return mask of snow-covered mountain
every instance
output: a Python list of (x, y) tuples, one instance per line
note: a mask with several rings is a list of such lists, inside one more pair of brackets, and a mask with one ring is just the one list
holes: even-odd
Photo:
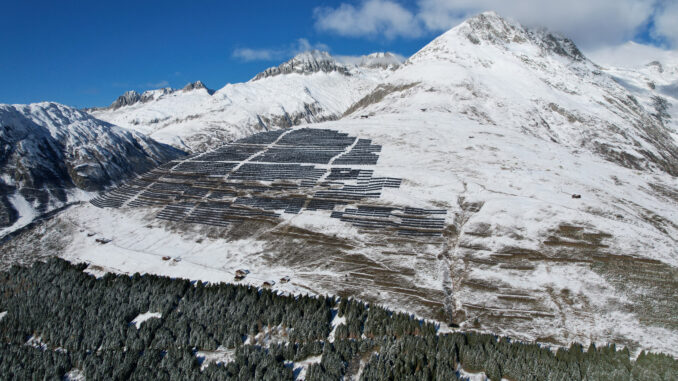
[(678, 139), (678, 52), (672, 57), (667, 57), (667, 61), (652, 61), (642, 66), (633, 68), (619, 68), (606, 66), (602, 69), (611, 76), (621, 85), (634, 95), (643, 106), (647, 110), (673, 134), (674, 139)]
[(90, 110), (95, 117), (117, 125), (136, 130), (164, 143), (190, 151), (201, 151), (262, 131), (339, 118), (349, 106), (368, 93), (396, 66), (397, 58), (390, 54), (366, 56), (363, 64), (342, 64), (326, 52), (310, 51), (301, 53), (290, 60), (276, 67), (269, 68), (245, 83), (228, 84), (214, 93), (203, 86), (188, 86), (181, 90), (164, 89), (148, 91), (142, 94), (127, 92), (107, 108)]
[[(174, 161), (85, 205), (69, 209), (34, 233), (18, 238), (16, 250), (28, 254), (48, 246), (70, 260), (91, 262), (91, 271), (151, 272), (212, 281), (232, 281), (235, 269), (250, 270), (243, 282), (257, 285), (289, 275), (292, 280), (273, 287), (286, 292), (351, 295), (461, 327), (553, 344), (616, 342), (636, 351), (642, 348), (678, 354), (678, 301), (675, 297), (678, 269), (678, 142), (667, 114), (675, 121), (674, 106), (656, 108), (652, 96), (669, 97), (674, 79), (664, 63), (660, 72), (649, 66), (646, 75), (600, 67), (586, 58), (570, 40), (541, 30), (531, 30), (488, 11), (470, 19), (435, 39), (397, 68), (370, 70), (346, 63), (343, 70), (325, 54), (304, 55), (251, 82), (227, 86), (211, 95), (200, 89), (162, 94), (150, 101), (94, 112), (153, 136), (178, 136), (198, 150), (275, 125), (271, 119), (316, 103), (315, 124), (249, 136), (232, 144)], [(655, 84), (637, 91), (631, 87), (647, 82), (646, 76)], [(112, 240), (100, 246), (90, 234)]]
[[(361, 113), (396, 113), (407, 114), (424, 110), (463, 114), (484, 124), (499, 125), (563, 145), (587, 149), (624, 166), (636, 169), (658, 169), (678, 176), (678, 149), (670, 131), (657, 116), (655, 106), (643, 107), (635, 96), (584, 56), (570, 40), (541, 31), (529, 30), (489, 12), (472, 19), (437, 38), (413, 56), (383, 84), (358, 104)], [(657, 84), (658, 91), (671, 92), (671, 85), (665, 80)], [(374, 104), (375, 94), (387, 98)]]
[(133, 175), (147, 171), (169, 160), (180, 157), (183, 153), (176, 149), (156, 142), (141, 134), (125, 130), (94, 118), (88, 114), (60, 104), (46, 102), (26, 105), (0, 105), (0, 227), (10, 226), (20, 217), (26, 223), (34, 216), (48, 211), (75, 199), (88, 197), (82, 192), (101, 190)]

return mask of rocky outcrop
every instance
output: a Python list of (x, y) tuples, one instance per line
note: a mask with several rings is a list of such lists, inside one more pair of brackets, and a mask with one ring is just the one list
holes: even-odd
[[(139, 103), (145, 103), (150, 101), (156, 99), (161, 96), (173, 93), (175, 90), (171, 88), (168, 87), (160, 89), (146, 91), (141, 94), (133, 90), (128, 91), (123, 94), (116, 99), (108, 108), (114, 110), (122, 107), (129, 106)], [(201, 85), (203, 84), (199, 81), (195, 83), (200, 83)], [(95, 110), (97, 109), (91, 109), (88, 111)], [(193, 85), (194, 84), (190, 84), (186, 86)]]
[(117, 98), (109, 107), (113, 109), (118, 109), (118, 108), (131, 105), (141, 101), (141, 96), (137, 91), (132, 90), (126, 92), (122, 95)]
[(196, 90), (203, 89), (207, 91), (211, 96), (215, 91), (206, 87), (201, 81), (195, 81), (197, 82), (188, 83), (182, 90), (186, 92)]
[(318, 72), (337, 72), (347, 76), (351, 75), (348, 67), (340, 63), (332, 57), (329, 53), (323, 51), (314, 50), (305, 52), (299, 54), (290, 60), (276, 67), (269, 68), (255, 76), (252, 80), (255, 81), (263, 78), (285, 74), (295, 73), (300, 74), (310, 74)]

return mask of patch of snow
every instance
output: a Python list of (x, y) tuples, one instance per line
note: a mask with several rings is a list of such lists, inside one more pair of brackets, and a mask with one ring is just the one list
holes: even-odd
[(303, 380), (306, 378), (306, 374), (308, 367), (312, 364), (319, 364), (322, 358), (322, 355), (318, 355), (316, 356), (312, 356), (300, 361), (295, 362), (293, 363), (294, 375), (294, 380)]
[(229, 349), (220, 345), (215, 351), (206, 351), (198, 350), (195, 354), (198, 359), (200, 363), (200, 367), (201, 371), (207, 368), (211, 363), (220, 364), (227, 364), (235, 359), (235, 349)]
[(469, 372), (465, 371), (461, 366), (457, 370), (460, 379), (470, 381), (488, 381), (489, 379), (485, 374), (484, 372), (474, 373)]
[(47, 344), (43, 342), (41, 337), (39, 337), (31, 336), (25, 344), (26, 345), (43, 350), (43, 351), (48, 349), (48, 348)]
[(161, 318), (162, 314), (158, 312), (149, 312), (151, 311), (144, 313), (140, 314), (131, 321), (130, 324), (134, 324), (138, 330), (139, 329), (140, 329), (142, 323), (152, 318)]
[(12, 225), (6, 228), (0, 229), (0, 237), (1, 237), (8, 233), (18, 229), (27, 225), (31, 222), (36, 218), (38, 214), (35, 209), (35, 206), (26, 200), (22, 195), (17, 192), (13, 194), (8, 197), (9, 201), (17, 212), (19, 216), (18, 220)]
[(85, 381), (86, 379), (85, 374), (82, 370), (77, 368), (73, 368), (68, 372), (64, 375), (64, 380), (67, 381)]
[(334, 316), (331, 322), (331, 326), (332, 328), (330, 333), (328, 337), (328, 341), (330, 342), (334, 342), (336, 330), (339, 325), (347, 323), (346, 322), (346, 316), (343, 316), (339, 317), (337, 312), (335, 308), (332, 312), (333, 312)]

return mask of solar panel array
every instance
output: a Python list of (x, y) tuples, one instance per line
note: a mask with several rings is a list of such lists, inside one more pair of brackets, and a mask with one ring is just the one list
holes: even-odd
[(385, 207), (364, 205), (379, 198), (384, 188), (400, 188), (401, 178), (373, 177), (374, 171), (365, 167), (376, 165), (382, 147), (367, 139), (359, 139), (334, 130), (302, 128), (259, 133), (210, 151), (167, 163), (92, 200), (92, 204), (100, 208), (141, 207), (154, 207), (161, 208), (156, 217), (163, 220), (226, 227), (233, 223), (256, 219), (276, 221), (284, 214), (297, 214), (305, 210), (322, 210), (331, 212), (330, 216), (367, 231), (391, 231), (401, 236), (422, 237), (440, 236), (444, 227), (446, 211), (420, 209), (405, 207)]
[(392, 229), (396, 231), (398, 235), (405, 236), (439, 236), (444, 228), (445, 220), (446, 210), (433, 209), (429, 210), (425, 209), (380, 207), (368, 206), (358, 206), (357, 209), (346, 208), (343, 212), (339, 211), (332, 212), (331, 217), (340, 219), (362, 228), (373, 229)]

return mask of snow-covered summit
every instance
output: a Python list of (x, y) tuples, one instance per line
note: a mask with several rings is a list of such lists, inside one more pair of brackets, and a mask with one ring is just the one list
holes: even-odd
[(400, 57), (392, 53), (388, 52), (377, 52), (368, 55), (362, 56), (357, 66), (361, 67), (387, 69), (394, 70), (399, 67), (402, 63)]
[(320, 72), (337, 72), (344, 75), (350, 75), (350, 69), (339, 62), (327, 52), (316, 50), (312, 50), (300, 53), (288, 61), (278, 66), (269, 68), (255, 76), (252, 80), (255, 81), (264, 78), (284, 74), (296, 73), (299, 74), (308, 74)]
[(351, 108), (353, 117), (366, 114), (394, 113), (407, 114), (423, 111), (436, 111), (455, 114), (490, 125), (499, 125), (571, 147), (586, 148), (610, 160), (634, 169), (655, 169), (678, 175), (678, 147), (667, 128), (625, 88), (583, 55), (572, 41), (541, 30), (533, 30), (503, 18), (491, 11), (474, 17), (438, 37), (411, 57), (372, 93)]
[(569, 39), (542, 29), (529, 29), (514, 21), (500, 16), (494, 12), (484, 12), (469, 19), (439, 36), (407, 60), (407, 64), (430, 59), (453, 59), (458, 55), (466, 55), (473, 56), (488, 47), (511, 51), (537, 57), (555, 54), (577, 61), (585, 60), (584, 56), (574, 43)]

